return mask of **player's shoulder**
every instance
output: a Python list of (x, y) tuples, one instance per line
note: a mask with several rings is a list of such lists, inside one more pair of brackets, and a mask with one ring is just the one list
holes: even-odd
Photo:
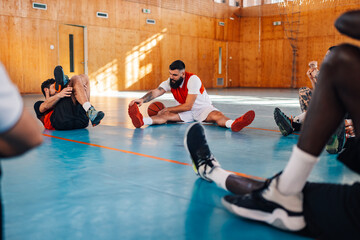
[(189, 81), (201, 81), (199, 77), (196, 75), (194, 74), (189, 77)]

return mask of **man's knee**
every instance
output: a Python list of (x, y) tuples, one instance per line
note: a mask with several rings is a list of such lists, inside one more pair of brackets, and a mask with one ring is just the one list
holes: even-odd
[(346, 43), (344, 44), (338, 45), (337, 47), (333, 49), (329, 56), (325, 58), (324, 62), (331, 64), (336, 67), (336, 66), (349, 65), (353, 65), (353, 63), (359, 64), (360, 62), (360, 48), (356, 46), (351, 44)]
[(78, 83), (81, 83), (81, 79), (80, 75), (75, 75), (71, 77), (70, 82), (74, 85)]
[(212, 120), (217, 121), (223, 118), (224, 117), (225, 117), (223, 113), (219, 111), (212, 111), (208, 116), (209, 118), (210, 116)]
[(169, 112), (164, 112), (162, 113), (161, 113), (157, 115), (159, 119), (161, 119), (164, 123), (168, 121), (173, 121), (177, 120), (177, 118), (178, 114), (173, 113)]
[(323, 80), (327, 82), (332, 81), (337, 85), (341, 85), (349, 83), (354, 83), (354, 78), (358, 78), (360, 71), (360, 48), (354, 45), (348, 44), (341, 44), (332, 50), (330, 54), (325, 58), (321, 68), (322, 68), (320, 72), (320, 77), (325, 74), (327, 79)]

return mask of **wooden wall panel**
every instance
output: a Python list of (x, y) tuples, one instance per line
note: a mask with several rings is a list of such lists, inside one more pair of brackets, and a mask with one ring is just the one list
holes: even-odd
[(186, 66), (186, 70), (190, 72), (197, 73), (198, 71), (198, 41), (196, 37), (183, 36), (180, 40), (180, 59), (183, 60)]
[[(282, 48), (283, 53), (282, 64), (283, 64), (281, 72), (280, 85), (279, 87), (284, 88), (290, 88), (291, 86), (292, 66), (293, 56), (292, 49), (288, 40), (284, 38), (283, 43), (283, 50)], [(299, 57), (300, 56), (297, 56), (297, 60)]]
[(23, 75), (22, 66), (22, 49), (21, 18), (16, 17), (4, 16), (0, 16), (0, 60), (5, 67), (12, 81), (21, 89), (20, 83), (22, 84)]
[(157, 88), (161, 81), (161, 61), (158, 61), (161, 59), (160, 55), (160, 45), (163, 38), (163, 35), (157, 33), (157, 34), (146, 32), (140, 32), (141, 39), (140, 50), (141, 55), (140, 60), (140, 73), (142, 74), (142, 78), (140, 80), (142, 85), (142, 89), (147, 90)]
[(282, 25), (280, 25), (274, 26), (273, 23), (275, 21), (281, 21), (281, 18), (278, 16), (274, 16), (276, 17), (263, 17), (261, 20), (261, 36), (262, 40), (275, 39), (283, 39), (284, 37), (284, 30)]
[(58, 10), (58, 1), (56, 0), (42, 0), (41, 3), (47, 4), (47, 11), (43, 10), (37, 9), (32, 8), (32, 3), (38, 1), (30, 0), (21, 0), (21, 15), (22, 17), (31, 18), (35, 18), (52, 20), (56, 20), (58, 16), (59, 11)]
[[(45, 20), (47, 21), (40, 21), (39, 26), (40, 24), (40, 31), (39, 54), (38, 52), (40, 65), (40, 70), (37, 75), (39, 79), (35, 86), (31, 88), (30, 92), (35, 92), (39, 91), (41, 83), (49, 78), (53, 78), (53, 71), (55, 66), (57, 65), (58, 57), (57, 49), (58, 49), (57, 35), (58, 27), (57, 22), (51, 21)], [(26, 55), (26, 49), (23, 49), (23, 51)], [(33, 83), (33, 79), (29, 79), (31, 83)], [(54, 46), (54, 49), (51, 49), (51, 45)], [(28, 67), (24, 67), (25, 72), (27, 68)]]
[(213, 2), (215, 1), (203, 0), (198, 0), (199, 2), (199, 9), (196, 10), (198, 11), (193, 13), (195, 14), (199, 14), (200, 16), (213, 17), (214, 15), (214, 11), (217, 10), (213, 8), (217, 5)]
[[(168, 66), (174, 59), (181, 59), (185, 61), (188, 71), (192, 71), (200, 76), (206, 87), (214, 87), (214, 52), (213, 45), (216, 40), (228, 43), (228, 52), (233, 58), (228, 60), (228, 79), (232, 79), (231, 86), (260, 87), (289, 87), (291, 76), (292, 51), (281, 26), (273, 26), (271, 22), (280, 20), (280, 16), (236, 18), (234, 12), (239, 13), (238, 9), (230, 7), (226, 4), (215, 3), (211, 0), (147, 0), (143, 1), (137, 0), (80, 0), (76, 1), (66, 0), (42, 0), (48, 7), (47, 11), (32, 9), (31, 4), (36, 0), (1, 0), (0, 5), (0, 59), (7, 68), (11, 77), (23, 92), (39, 92), (39, 83), (52, 75), (52, 69), (58, 62), (57, 28), (61, 24), (70, 24), (86, 26), (88, 30), (88, 50), (89, 54), (88, 69), (94, 85), (100, 90), (141, 90), (155, 87), (168, 76)], [(308, 62), (313, 59), (318, 60), (320, 64), (328, 47), (345, 41), (359, 45), (358, 42), (338, 33), (333, 26), (335, 19), (345, 11), (360, 8), (359, 0), (333, 1), (332, 6), (311, 8), (307, 7), (302, 8), (297, 61), (297, 88), (309, 84), (305, 74)], [(108, 12), (109, 19), (96, 18), (96, 11)], [(156, 25), (145, 25), (146, 18), (156, 19)], [(150, 14), (141, 13), (143, 7), (151, 10)], [(219, 20), (225, 22), (224, 27), (218, 25)], [(39, 80), (32, 80), (32, 76), (39, 76)], [(54, 45), (55, 49), (50, 51), (50, 45)], [(229, 17), (235, 17), (235, 20), (230, 20)]]
[(241, 47), (239, 43), (237, 42), (228, 42), (228, 76), (227, 87), (239, 87), (240, 85), (240, 81), (239, 83), (240, 78), (240, 74), (241, 68), (240, 70), (241, 51)]
[[(85, 4), (83, 10), (81, 14), (82, 19), (82, 23), (89, 25), (93, 25), (107, 27), (115, 27), (116, 25), (116, 0), (90, 0), (83, 3)], [(96, 16), (97, 11), (98, 12), (103, 12), (108, 13), (108, 18), (100, 18)]]
[(18, 84), (24, 93), (37, 92), (39, 91), (41, 83), (47, 79), (53, 77), (53, 70), (56, 63), (56, 52), (50, 49), (50, 44), (56, 43), (56, 36), (55, 32), (57, 28), (55, 22), (51, 21), (46, 21), (38, 19), (32, 19), (30, 20), (22, 21), (21, 27), (22, 29), (22, 63), (23, 77), (22, 82)]
[(242, 47), (243, 56), (241, 60), (241, 61), (243, 65), (243, 79), (241, 79), (240, 86), (243, 87), (261, 87), (260, 70), (261, 72), (260, 65), (260, 51), (258, 42), (243, 42)]
[(192, 14), (186, 13), (187, 12), (182, 12), (181, 15), (181, 30), (180, 34), (186, 36), (191, 36), (195, 37), (198, 36), (199, 29), (198, 17)]
[(311, 37), (307, 38), (308, 43), (307, 46), (307, 50), (308, 62), (305, 63), (307, 67), (309, 62), (313, 60), (318, 61), (318, 66), (320, 66), (327, 51), (329, 47), (333, 46), (335, 41), (335, 36), (330, 36), (326, 38), (320, 37)]
[(116, 54), (115, 37), (116, 33), (115, 28), (108, 28), (104, 27), (90, 26), (88, 29), (88, 68), (91, 87), (92, 90), (104, 91), (113, 90), (117, 90), (118, 86), (117, 84), (118, 82), (117, 76), (118, 70), (118, 62), (116, 58)]
[(162, 39), (160, 43), (161, 53), (160, 60), (161, 58), (161, 73), (160, 82), (165, 81), (169, 76), (169, 66), (172, 62), (176, 60), (181, 59), (181, 53), (180, 36), (176, 34), (164, 34), (164, 38)]
[(0, 3), (0, 15), (16, 16), (20, 16), (21, 12), (21, 0), (1, 0)]
[(240, 26), (241, 32), (241, 41), (246, 42), (250, 41), (254, 42), (255, 41), (259, 41), (259, 18), (254, 18), (250, 17), (252, 18), (242, 18), (241, 21), (241, 28)]
[(313, 11), (308, 14), (308, 20), (307, 24), (308, 30), (307, 35), (308, 37), (321, 36), (326, 36), (333, 35), (335, 34), (334, 21), (335, 13), (335, 9), (321, 9), (319, 10)]
[(214, 39), (214, 35), (215, 31), (214, 26), (214, 22), (215, 20), (209, 17), (199, 16), (198, 19), (198, 37), (201, 38), (205, 38)]
[[(139, 5), (140, 9), (146, 8), (151, 10), (151, 13), (149, 14), (140, 13), (140, 29), (141, 31), (158, 32), (162, 30), (162, 28), (161, 30), (162, 25), (161, 8), (160, 7), (144, 5), (145, 4), (141, 4)], [(154, 19), (156, 22), (156, 24), (148, 24), (146, 23), (146, 19)]]
[(282, 61), (283, 57), (283, 42), (284, 44), (283, 38), (279, 40), (266, 40), (262, 41), (261, 52), (261, 75), (262, 87), (282, 87), (282, 82), (283, 82), (282, 78), (284, 77), (284, 61)]
[(116, 40), (115, 44), (116, 48), (116, 58), (117, 68), (118, 84), (117, 90), (132, 90), (139, 89), (140, 85), (138, 81), (139, 75), (139, 64), (140, 58), (139, 54), (140, 48), (140, 31), (136, 30), (116, 29)]
[(161, 0), (161, 7), (164, 9), (171, 9), (177, 11), (181, 11), (182, 7), (182, 1), (176, 0)]
[(205, 88), (209, 88), (213, 87), (213, 80), (214, 72), (215, 70), (213, 66), (215, 66), (213, 59), (214, 57), (214, 53), (212, 47), (214, 40), (205, 38), (199, 38), (198, 41), (198, 65), (197, 72), (193, 72), (198, 75), (202, 81), (205, 87)]
[(167, 32), (165, 33), (175, 34), (179, 34), (179, 33), (181, 30), (182, 21), (181, 14), (179, 14), (179, 11), (164, 9), (162, 9), (161, 16), (162, 16), (161, 23), (161, 29), (165, 31)]
[(215, 19), (215, 23), (214, 21), (215, 27), (215, 39), (219, 41), (224, 41), (225, 39), (225, 28), (228, 26), (223, 26), (218, 23), (222, 22), (226, 22), (225, 21), (224, 19)]
[(185, 12), (192, 14), (198, 14), (201, 9), (201, 6), (200, 1), (186, 0), (182, 0), (182, 11)]
[(126, 1), (117, 0), (116, 3), (116, 27), (122, 29), (134, 29), (139, 30), (140, 28), (140, 15), (141, 13), (140, 4)]
[(218, 3), (213, 3), (214, 7), (213, 8), (213, 14), (214, 18), (227, 18), (231, 16), (230, 12), (228, 4)]
[(226, 19), (225, 22), (225, 31), (224, 36), (225, 40), (230, 41), (240, 41), (241, 30), (240, 29), (241, 23), (240, 18), (234, 18), (233, 20), (229, 19)]
[(85, 13), (87, 14), (86, 2), (84, 1), (63, 0), (62, 0), (58, 2), (58, 7), (59, 11), (58, 18), (57, 18), (61, 23), (70, 24), (87, 25), (87, 21), (84, 22), (83, 16)]

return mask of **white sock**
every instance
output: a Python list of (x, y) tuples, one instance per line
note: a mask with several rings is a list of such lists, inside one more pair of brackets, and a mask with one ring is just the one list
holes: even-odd
[(280, 175), (278, 185), (278, 189), (282, 194), (287, 195), (293, 195), (297, 194), (301, 192), (312, 169), (314, 165), (318, 162), (319, 158), (308, 153), (307, 153), (300, 149), (295, 145), (291, 156), (282, 174)]
[(84, 108), (85, 112), (87, 112), (91, 106), (90, 102), (86, 102), (81, 106)]
[(228, 190), (226, 187), (226, 181), (229, 175), (233, 174), (219, 167), (215, 167), (211, 172), (206, 175), (206, 177), (208, 177), (210, 179), (220, 187), (228, 191)]
[(143, 119), (144, 125), (151, 125), (153, 122), (153, 120), (149, 117), (144, 117)]
[(232, 123), (233, 125), (234, 120), (227, 120), (225, 124), (225, 125), (227, 128), (231, 128)]
[(303, 113), (295, 117), (294, 117), (293, 121), (299, 123), (303, 123), (305, 119), (306, 113), (307, 112), (303, 112)]

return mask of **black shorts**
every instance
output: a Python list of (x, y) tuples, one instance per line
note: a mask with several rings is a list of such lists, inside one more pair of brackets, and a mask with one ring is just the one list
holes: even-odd
[(65, 130), (80, 129), (88, 127), (89, 120), (83, 107), (77, 102), (74, 104), (71, 98), (67, 97), (60, 100), (56, 105), (53, 113), (50, 118), (51, 123), (53, 127), (57, 130)]
[(329, 184), (325, 183), (307, 183), (304, 188), (304, 213), (307, 226), (303, 235), (319, 239), (344, 239), (348, 240), (353, 239), (360, 239), (360, 183), (358, 181), (352, 185)]

